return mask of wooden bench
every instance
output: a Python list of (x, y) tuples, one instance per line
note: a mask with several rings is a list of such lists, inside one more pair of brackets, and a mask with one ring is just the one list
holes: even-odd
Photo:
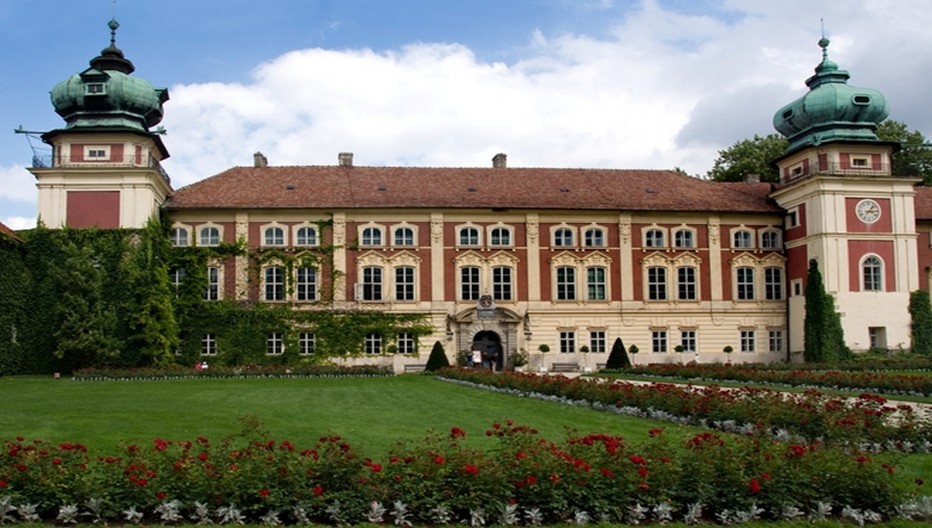
[(579, 366), (576, 362), (570, 363), (564, 363), (554, 362), (551, 367), (551, 372), (575, 372), (579, 371)]
[(404, 364), (404, 373), (414, 373), (423, 372), (426, 368), (426, 364)]

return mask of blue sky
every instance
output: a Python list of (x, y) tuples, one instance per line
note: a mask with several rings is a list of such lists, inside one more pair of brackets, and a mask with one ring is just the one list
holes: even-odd
[(337, 152), (354, 151), (357, 165), (489, 166), (496, 152), (508, 153), (510, 166), (641, 168), (683, 168), (693, 175), (708, 172), (719, 150), (751, 135), (771, 133), (773, 112), (806, 91), (803, 83), (819, 60), (820, 17), (824, 20), (831, 58), (852, 74), (850, 84), (882, 90), (893, 109), (891, 117), (932, 136), (932, 107), (926, 99), (932, 83), (932, 3), (907, 0), (782, 0), (264, 0), (3, 0), (0, 4), (0, 42), (5, 50), (0, 87), (0, 136), (0, 221), (17, 229), (35, 225), (35, 181), (25, 168), (31, 157), (30, 143), (13, 128), (47, 131), (64, 125), (49, 103), (48, 92), (56, 83), (81, 70), (110, 42), (106, 22), (114, 15), (121, 24), (116, 43), (136, 65), (135, 75), (171, 92), (165, 110), (166, 144), (172, 156), (166, 164), (176, 189), (234, 166), (251, 164), (253, 152), (263, 151), (272, 164), (336, 164)]

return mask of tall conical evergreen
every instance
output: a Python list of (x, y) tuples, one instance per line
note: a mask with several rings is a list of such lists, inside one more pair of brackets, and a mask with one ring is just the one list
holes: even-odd
[(450, 366), (449, 362), (442, 345), (438, 340), (433, 346), (427, 363), (425, 367), (425, 371), (436, 371)]
[(844, 337), (840, 314), (835, 310), (834, 298), (825, 291), (822, 276), (815, 259), (810, 259), (805, 294), (804, 347), (804, 359), (808, 362), (816, 362), (833, 361), (850, 357), (851, 353), (844, 341)]
[(930, 301), (930, 294), (924, 290), (918, 290), (911, 292), (910, 296), (909, 311), (911, 318), (911, 351), (915, 353), (926, 355), (932, 355), (932, 301)]
[(608, 359), (606, 363), (606, 369), (626, 369), (632, 367), (625, 347), (620, 336), (614, 342)]

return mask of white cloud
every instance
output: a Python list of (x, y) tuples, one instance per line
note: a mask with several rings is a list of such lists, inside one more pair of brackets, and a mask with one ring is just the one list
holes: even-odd
[(35, 177), (30, 173), (22, 165), (13, 165), (0, 168), (0, 198), (17, 201), (35, 203), (36, 197)]
[(0, 220), (2, 223), (14, 231), (19, 230), (35, 228), (37, 224), (37, 219), (33, 217), (10, 216)]
[[(895, 117), (923, 130), (932, 131), (932, 115), (916, 86), (927, 85), (932, 59), (925, 59), (923, 68), (897, 69), (884, 63), (909, 64), (899, 53), (932, 47), (932, 37), (917, 20), (932, 20), (932, 5), (910, 4), (910, 15), (890, 11), (877, 2), (825, 1), (817, 14), (805, 0), (778, 2), (724, 1), (713, 14), (693, 15), (664, 10), (657, 1), (647, 0), (602, 38), (583, 35), (548, 36), (538, 31), (530, 35), (524, 57), (512, 64), (484, 62), (462, 45), (422, 43), (390, 51), (305, 49), (286, 53), (254, 69), (250, 82), (239, 84), (210, 83), (174, 86), (166, 111), (167, 144), (174, 157), (167, 164), (177, 188), (234, 166), (251, 164), (253, 151), (262, 150), (273, 164), (336, 164), (338, 151), (354, 151), (358, 165), (489, 166), (494, 153), (507, 152), (511, 166), (569, 166), (633, 168), (683, 168), (691, 173), (705, 174), (720, 150), (750, 135), (771, 133), (773, 112), (805, 91), (803, 83), (819, 60), (819, 16), (828, 18), (828, 28), (838, 28), (829, 54), (859, 79), (854, 84), (889, 91)], [(908, 114), (897, 114), (895, 95), (916, 108)]]

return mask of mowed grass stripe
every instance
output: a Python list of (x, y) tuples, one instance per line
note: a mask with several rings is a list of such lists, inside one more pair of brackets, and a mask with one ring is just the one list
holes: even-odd
[(7, 439), (19, 435), (56, 442), (81, 442), (96, 450), (111, 452), (119, 445), (128, 443), (151, 444), (153, 438), (192, 439), (199, 435), (215, 440), (241, 430), (240, 417), (250, 415), (258, 417), (273, 437), (309, 447), (323, 434), (339, 434), (365, 454), (380, 455), (398, 440), (418, 440), (431, 431), (445, 434), (453, 425), (467, 430), (469, 444), (487, 446), (495, 441), (483, 435), (494, 421), (510, 420), (539, 429), (541, 436), (555, 441), (564, 438), (567, 430), (621, 435), (633, 441), (644, 440), (650, 428), (663, 427), (668, 434), (684, 437), (698, 430), (661, 422), (626, 417), (542, 401), (503, 395), (443, 382), (427, 376), (400, 376), (384, 378), (260, 379), (77, 382), (34, 378), (0, 378), (0, 394), (4, 410), (0, 415), (0, 437)]

